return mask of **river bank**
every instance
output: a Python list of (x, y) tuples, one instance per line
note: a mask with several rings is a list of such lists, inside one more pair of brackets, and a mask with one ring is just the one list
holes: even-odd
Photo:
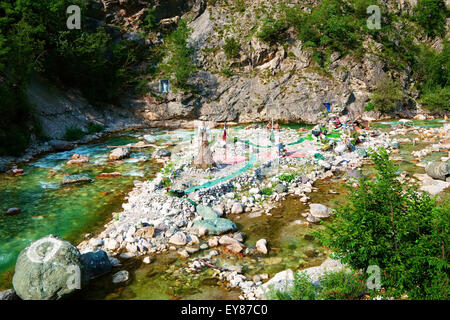
[[(262, 128), (249, 128), (245, 130), (241, 127), (229, 130), (227, 156), (221, 138), (222, 130), (211, 129), (212, 148), (220, 167), (204, 171), (192, 168), (190, 164), (197, 148), (196, 140), (186, 136), (186, 132), (167, 132), (168, 136), (185, 135), (184, 139), (178, 144), (170, 147), (171, 157), (167, 159), (163, 170), (151, 181), (140, 181), (128, 195), (128, 202), (122, 205), (123, 212), (115, 213), (99, 234), (92, 235), (78, 246), (81, 252), (102, 249), (106, 250), (112, 259), (121, 264), (116, 270), (130, 270), (130, 279), (120, 286), (109, 286), (109, 292), (84, 293), (83, 298), (117, 298), (158, 299), (209, 297), (195, 293), (208, 287), (211, 297), (252, 299), (261, 297), (259, 289), (268, 279), (287, 268), (297, 270), (319, 265), (326, 259), (328, 252), (307, 235), (311, 230), (320, 227), (315, 223), (322, 218), (313, 216), (309, 204), (316, 203), (332, 207), (332, 198), (345, 196), (341, 186), (362, 165), (367, 162), (361, 149), (374, 148), (381, 145), (394, 151), (398, 150), (397, 137), (386, 132), (369, 133), (376, 130), (367, 130), (361, 138), (362, 142), (353, 152), (343, 151), (339, 154), (321, 150), (323, 146), (304, 129), (281, 129), (279, 138), (287, 145), (288, 152), (295, 155), (280, 160), (279, 165), (275, 166), (276, 161), (267, 150), (270, 142), (268, 131)], [(225, 235), (205, 235), (209, 230), (200, 221), (210, 220), (212, 216), (206, 216), (192, 202), (214, 208), (208, 212), (229, 220), (230, 232)], [(170, 191), (193, 189), (186, 198), (178, 198)], [(257, 158), (251, 167), (241, 172), (249, 164), (252, 154)], [(219, 179), (224, 179), (208, 188), (195, 189), (199, 186), (212, 184)], [(171, 283), (178, 283), (177, 289), (170, 291)], [(110, 276), (106, 276), (102, 283), (111, 282)], [(238, 143), (233, 144), (235, 135), (239, 137)], [(402, 132), (402, 128), (393, 129), (396, 133)], [(239, 175), (226, 179), (239, 171)], [(336, 140), (342, 138), (335, 135)], [(150, 136), (143, 137), (152, 140)]]

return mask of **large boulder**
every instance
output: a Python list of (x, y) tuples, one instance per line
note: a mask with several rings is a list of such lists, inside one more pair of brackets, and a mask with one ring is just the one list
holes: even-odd
[(196, 210), (199, 216), (203, 217), (203, 219), (213, 219), (218, 218), (218, 215), (214, 209), (208, 206), (200, 205), (199, 204), (196, 208)]
[(447, 177), (449, 177), (450, 175), (450, 161), (446, 161), (448, 162), (432, 162), (427, 165), (425, 169), (426, 172), (431, 178), (446, 181)]
[(78, 184), (83, 183), (88, 183), (93, 182), (93, 179), (88, 176), (89, 175), (83, 174), (76, 174), (74, 175), (64, 176), (62, 180), (61, 184), (65, 186), (66, 185)]
[(111, 271), (112, 267), (111, 263), (108, 256), (106, 252), (102, 250), (98, 250), (100, 251), (90, 252), (81, 255), (81, 260), (86, 272), (86, 278), (93, 279), (103, 275)]
[(326, 218), (330, 217), (333, 213), (332, 213), (331, 209), (324, 205), (320, 204), (310, 204), (310, 213), (313, 217), (318, 218)]
[(234, 231), (237, 230), (235, 223), (230, 220), (223, 218), (214, 218), (216, 219), (198, 220), (194, 221), (193, 224), (193, 228), (199, 228), (197, 229), (203, 228), (207, 230), (208, 234), (213, 235), (219, 235), (230, 231)]
[(113, 149), (110, 154), (109, 157), (110, 160), (120, 160), (129, 157), (130, 153), (130, 149), (129, 148), (119, 147), (114, 149)]
[(54, 235), (49, 235), (33, 242), (24, 249), (19, 255), (16, 264), (13, 279), (13, 286), (15, 291), (19, 297), (25, 300), (50, 300), (62, 298), (81, 288), (81, 284), (85, 282), (84, 273), (84, 268), (79, 250), (69, 242)]

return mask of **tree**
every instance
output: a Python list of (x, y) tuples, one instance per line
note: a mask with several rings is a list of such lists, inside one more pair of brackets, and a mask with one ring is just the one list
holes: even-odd
[(180, 88), (186, 88), (190, 74), (195, 70), (195, 66), (192, 61), (193, 49), (188, 45), (187, 40), (191, 30), (187, 27), (187, 22), (184, 20), (180, 20), (178, 27), (168, 38), (168, 47), (171, 55), (167, 63), (167, 67), (169, 72), (174, 74), (175, 78), (175, 85)]
[(397, 106), (399, 102), (403, 97), (403, 93), (398, 86), (395, 81), (393, 81), (390, 77), (386, 77), (377, 84), (375, 89), (371, 96), (371, 101), (377, 110), (381, 111), (386, 113), (391, 111)]
[(449, 291), (448, 283), (449, 265), (448, 261), (449, 253), (448, 247), (450, 224), (450, 203), (448, 199), (439, 207), (435, 199), (431, 198), (428, 193), (419, 193), (415, 187), (406, 185), (398, 181), (397, 169), (389, 159), (389, 155), (385, 149), (369, 154), (375, 165), (375, 181), (365, 177), (360, 178), (358, 188), (349, 185), (348, 203), (337, 207), (335, 220), (324, 223), (325, 230), (316, 233), (324, 245), (332, 249), (336, 257), (356, 270), (366, 270), (369, 265), (378, 265), (382, 272), (381, 282), (387, 293), (396, 296), (407, 293), (410, 299), (447, 299)]
[(414, 11), (415, 19), (419, 25), (420, 25), (424, 28), (426, 33), (430, 36), (440, 35), (444, 34), (445, 30), (446, 19), (448, 15), (448, 11), (445, 2), (442, 0), (419, 0), (416, 7)]

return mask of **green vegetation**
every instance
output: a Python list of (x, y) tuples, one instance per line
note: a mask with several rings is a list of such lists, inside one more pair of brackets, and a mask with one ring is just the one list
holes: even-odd
[(274, 44), (282, 42), (285, 38), (286, 25), (283, 20), (276, 19), (269, 17), (271, 18), (266, 18), (257, 35), (261, 40), (270, 44)]
[(358, 299), (365, 291), (365, 283), (361, 276), (344, 271), (326, 273), (319, 278), (319, 285), (316, 286), (305, 272), (296, 273), (294, 276), (293, 286), (287, 290), (279, 290), (269, 293), (269, 299), (288, 300), (351, 300)]
[(296, 174), (292, 173), (294, 174), (286, 174), (284, 173), (280, 175), (279, 178), (282, 181), (291, 182), (294, 178), (295, 180)]
[(434, 90), (427, 93), (423, 95), (420, 101), (424, 107), (432, 111), (440, 111), (438, 110), (450, 111), (450, 87), (447, 87)]
[(187, 40), (191, 30), (187, 27), (187, 22), (181, 19), (176, 30), (169, 35), (167, 40), (168, 44), (168, 49), (171, 55), (167, 63), (163, 68), (170, 74), (173, 74), (175, 78), (174, 84), (179, 88), (186, 89), (189, 77), (192, 72), (196, 70), (194, 63), (192, 61), (193, 49), (188, 46)]
[(269, 196), (273, 194), (273, 190), (270, 188), (263, 188), (262, 190), (261, 188), (261, 193), (265, 195)]
[(359, 188), (348, 185), (350, 193), (348, 197), (349, 203), (336, 208), (336, 216), (332, 221), (323, 223), (326, 229), (315, 233), (325, 246), (333, 249), (335, 257), (356, 270), (365, 269), (372, 264), (381, 268), (381, 284), (388, 296), (398, 297), (406, 293), (410, 299), (448, 299), (449, 289), (448, 285), (449, 265), (448, 260), (449, 254), (448, 245), (450, 225), (450, 204), (448, 199), (440, 205), (426, 193), (419, 193), (415, 187), (399, 183), (397, 169), (389, 159), (389, 155), (386, 150), (381, 149), (376, 152), (371, 152), (370, 156), (375, 165), (376, 175), (374, 180), (362, 176), (359, 180)]
[(414, 18), (420, 26), (422, 26), (427, 34), (430, 36), (443, 35), (445, 32), (446, 19), (449, 15), (444, 0), (419, 0), (415, 9), (414, 10)]
[(225, 53), (228, 59), (238, 58), (239, 56), (240, 51), (241, 47), (238, 41), (234, 38), (227, 38), (225, 42), (226, 42), (224, 46), (223, 47)]
[(81, 139), (82, 138), (86, 135), (86, 132), (79, 128), (75, 126), (71, 126), (67, 128), (64, 136), (64, 140), (72, 141)]
[(40, 1), (26, 0), (5, 0), (0, 3), (0, 99), (7, 102), (0, 105), (0, 113), (2, 117), (0, 124), (0, 153), (18, 155), (27, 147), (32, 136), (41, 138), (38, 123), (33, 113), (33, 107), (29, 105), (25, 94), (32, 74), (38, 72), (57, 83), (78, 88), (93, 105), (101, 106), (103, 102), (114, 102), (127, 87), (133, 76), (130, 68), (142, 57), (138, 45), (115, 40), (104, 28), (92, 29), (68, 30), (66, 24), (66, 9), (71, 5), (78, 5), (81, 9), (82, 27), (86, 25), (86, 9), (85, 2), (80, 0), (44, 0)]
[(102, 125), (91, 122), (89, 122), (86, 128), (88, 134), (99, 133), (99, 132), (103, 132), (105, 128)]
[(233, 76), (233, 73), (231, 69), (229, 68), (223, 68), (221, 71), (222, 74), (229, 78)]
[(371, 102), (375, 109), (386, 113), (391, 111), (398, 105), (400, 101), (403, 97), (403, 93), (396, 83), (390, 77), (386, 77), (377, 84), (375, 89), (371, 96)]

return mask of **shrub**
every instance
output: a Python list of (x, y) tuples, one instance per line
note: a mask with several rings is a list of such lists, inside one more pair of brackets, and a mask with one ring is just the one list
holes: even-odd
[(431, 36), (441, 35), (445, 33), (446, 18), (448, 15), (448, 11), (445, 2), (442, 0), (419, 0), (415, 9), (414, 10), (414, 17), (418, 24), (423, 27), (426, 33)]
[(371, 101), (369, 101), (367, 105), (364, 108), (364, 110), (367, 112), (372, 111), (376, 108), (375, 107)]
[(317, 296), (317, 288), (312, 282), (311, 278), (304, 272), (299, 273), (297, 271), (294, 276), (293, 286), (288, 290), (273, 290), (268, 293), (268, 299), (287, 300), (315, 300)]
[(270, 188), (264, 188), (261, 190), (262, 194), (269, 196), (273, 194), (273, 190)]
[(232, 77), (233, 75), (233, 73), (230, 68), (223, 68), (221, 71), (221, 73), (225, 75), (227, 77)]
[(64, 140), (72, 141), (81, 139), (82, 138), (86, 135), (86, 132), (75, 126), (69, 126), (71, 127), (67, 127), (63, 138), (64, 138)]
[(270, 18), (266, 18), (257, 35), (261, 40), (267, 43), (271, 44), (275, 44), (281, 42), (285, 37), (284, 32), (287, 28), (283, 21), (281, 20)]
[(279, 179), (282, 181), (291, 182), (294, 178), (295, 180), (296, 175), (294, 174), (287, 174), (283, 173), (285, 174), (280, 175)]
[(318, 295), (318, 299), (329, 300), (351, 300), (358, 299), (365, 291), (365, 283), (364, 279), (360, 276), (343, 270), (336, 272), (328, 272), (319, 278), (320, 284), (320, 292)]
[(333, 250), (335, 257), (356, 270), (365, 269), (370, 265), (378, 265), (382, 272), (381, 282), (388, 295), (398, 296), (406, 292), (411, 299), (448, 299), (448, 276), (449, 272), (448, 255), (449, 257), (448, 244), (450, 225), (450, 203), (447, 199), (441, 206), (427, 193), (419, 193), (415, 187), (402, 184), (397, 179), (397, 169), (390, 160), (387, 150), (380, 149), (376, 152), (371, 152), (370, 157), (374, 163), (376, 172), (374, 181), (364, 177), (360, 177), (358, 189), (348, 184), (349, 192), (348, 203), (337, 207), (335, 218), (331, 221), (324, 223), (325, 229), (314, 233), (325, 246)]
[(294, 279), (292, 286), (288, 289), (280, 290), (271, 290), (267, 295), (269, 299), (286, 300), (346, 300), (357, 299), (365, 292), (365, 283), (361, 276), (353, 274), (347, 271), (341, 270), (343, 271), (331, 272), (327, 272), (319, 278), (319, 284), (315, 285), (309, 276), (304, 272), (295, 272)]
[(104, 130), (104, 126), (91, 122), (89, 122), (86, 128), (88, 134), (103, 132)]
[(228, 59), (237, 58), (239, 57), (239, 53), (241, 48), (239, 42), (234, 38), (227, 38), (225, 42), (226, 42), (224, 46), (223, 47), (225, 53)]
[(425, 108), (431, 111), (439, 111), (441, 110), (446, 111), (450, 111), (450, 87), (447, 87), (434, 90), (423, 95), (420, 101)]
[(191, 60), (193, 53), (193, 49), (189, 47), (187, 41), (190, 31), (185, 20), (180, 20), (180, 21), (176, 30), (169, 35), (168, 40), (168, 48), (171, 53), (171, 55), (167, 63), (166, 70), (175, 75), (175, 85), (180, 88), (186, 88), (189, 77), (191, 72), (195, 71), (195, 66)]
[(402, 92), (398, 86), (395, 81), (393, 81), (390, 77), (386, 77), (378, 83), (374, 91), (371, 96), (371, 101), (376, 109), (382, 112), (389, 112), (393, 110), (397, 106), (399, 102), (403, 97)]

